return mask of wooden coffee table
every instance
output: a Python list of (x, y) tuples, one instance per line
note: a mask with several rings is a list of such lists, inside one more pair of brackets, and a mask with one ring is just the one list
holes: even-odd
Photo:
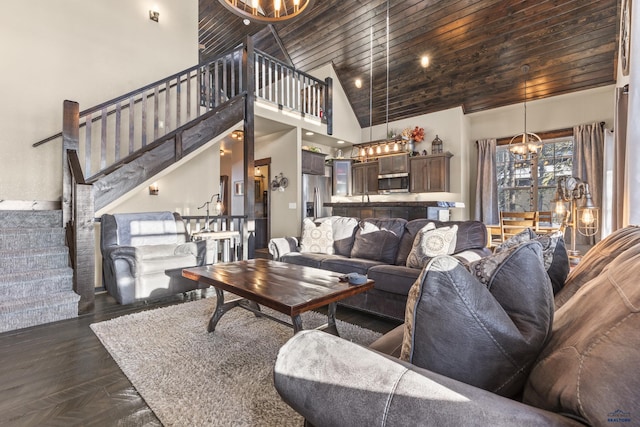
[[(328, 305), (328, 321), (323, 329), (338, 336), (335, 320), (337, 302), (347, 297), (367, 291), (373, 287), (374, 282), (370, 280), (361, 285), (352, 285), (338, 280), (342, 274), (314, 268), (289, 264), (265, 259), (253, 259), (242, 261), (182, 269), (182, 276), (214, 287), (217, 295), (216, 309), (208, 324), (208, 331), (213, 332), (219, 320), (226, 312), (235, 307), (241, 307), (250, 311), (258, 316), (262, 316), (294, 328), (294, 334), (303, 329), (300, 313)], [(291, 317), (291, 323), (287, 322), (264, 313), (260, 309), (260, 304)], [(225, 303), (223, 290), (242, 297)]]

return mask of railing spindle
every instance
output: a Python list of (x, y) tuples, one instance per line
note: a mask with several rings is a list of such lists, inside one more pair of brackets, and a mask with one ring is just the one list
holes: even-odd
[(115, 132), (114, 151), (114, 161), (120, 161), (121, 139), (121, 104), (119, 101), (116, 106)]
[(167, 81), (165, 85), (165, 110), (164, 125), (164, 129), (163, 136), (167, 133), (172, 130), (171, 125), (171, 99), (170, 81)]
[(134, 98), (132, 95), (129, 99), (129, 135), (128, 150), (128, 154), (134, 153), (134, 148), (135, 126), (135, 114), (134, 109), (135, 103)]
[(106, 168), (107, 141), (107, 109), (106, 107), (102, 109), (101, 116), (101, 132), (100, 153), (100, 169)]
[(91, 141), (92, 125), (91, 114), (86, 115), (85, 140), (85, 176), (91, 175)]

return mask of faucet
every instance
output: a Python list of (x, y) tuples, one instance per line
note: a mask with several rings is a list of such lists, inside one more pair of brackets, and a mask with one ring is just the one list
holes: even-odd
[(362, 194), (361, 198), (361, 202), (364, 202), (364, 198), (366, 194), (367, 202), (368, 203), (370, 203), (370, 200), (368, 192), (366, 192)]

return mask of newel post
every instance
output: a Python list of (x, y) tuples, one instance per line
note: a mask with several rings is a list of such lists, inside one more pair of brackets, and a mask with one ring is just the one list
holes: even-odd
[(333, 81), (331, 77), (327, 77), (325, 80), (326, 88), (326, 94), (325, 99), (324, 112), (326, 116), (327, 126), (327, 134), (332, 136), (333, 132)]
[(66, 226), (72, 217), (72, 180), (71, 173), (68, 162), (67, 150), (73, 150), (77, 151), (79, 148), (79, 104), (76, 102), (65, 100), (63, 104), (62, 148), (62, 198), (61, 202), (62, 208), (62, 227)]

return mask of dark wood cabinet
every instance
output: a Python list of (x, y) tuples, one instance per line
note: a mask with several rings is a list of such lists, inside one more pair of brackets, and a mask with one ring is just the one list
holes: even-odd
[(367, 162), (365, 163), (357, 163), (352, 165), (352, 174), (353, 178), (352, 195), (376, 194), (378, 191), (378, 162)]
[(302, 173), (306, 174), (319, 175), (324, 175), (325, 173), (324, 167), (326, 154), (314, 152), (306, 150), (302, 150), (302, 160), (301, 158)]
[(408, 173), (408, 156), (407, 152), (402, 154), (392, 155), (378, 158), (379, 170), (379, 175), (385, 175), (403, 173)]
[(451, 153), (447, 152), (438, 154), (423, 156), (412, 157), (410, 160), (410, 192), (416, 193), (427, 192), (446, 192), (450, 191), (450, 163)]

